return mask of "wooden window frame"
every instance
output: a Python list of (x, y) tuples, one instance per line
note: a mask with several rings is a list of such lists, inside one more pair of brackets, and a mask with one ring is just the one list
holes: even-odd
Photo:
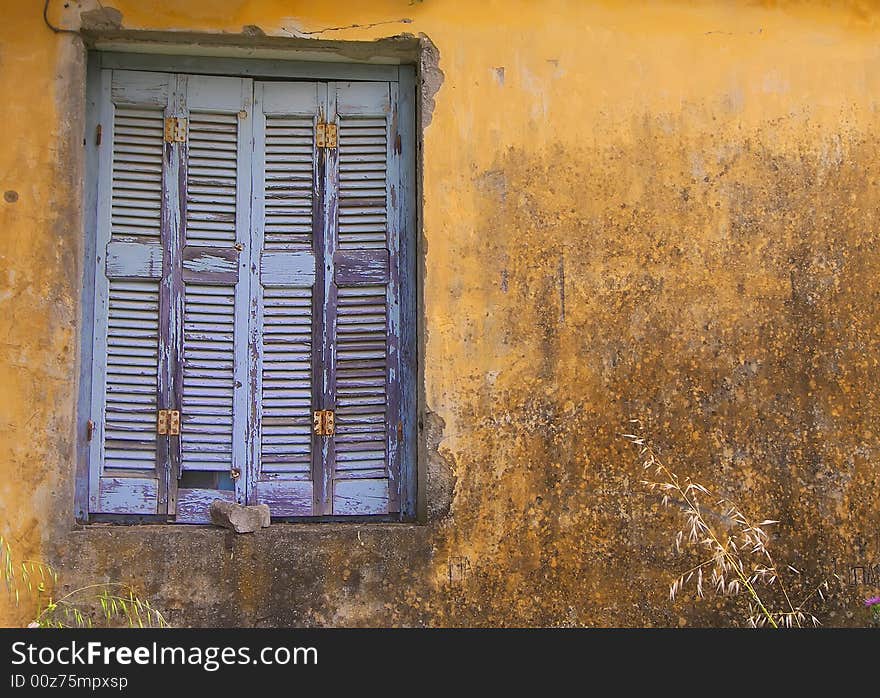
[(375, 522), (418, 522), (419, 505), (420, 453), (418, 418), (420, 395), (419, 341), (421, 316), (417, 309), (421, 293), (419, 253), (421, 235), (417, 194), (420, 137), (416, 132), (417, 101), (416, 66), (411, 64), (372, 64), (139, 53), (116, 51), (91, 50), (87, 53), (85, 96), (85, 174), (83, 191), (84, 253), (81, 324), (80, 373), (76, 428), (77, 455), (75, 489), (75, 518), (78, 523), (170, 523), (165, 515), (89, 514), (90, 461), (89, 421), (92, 410), (92, 355), (94, 332), (95, 256), (98, 200), (98, 148), (101, 101), (101, 71), (109, 69), (246, 77), (256, 79), (335, 81), (379, 81), (396, 83), (399, 96), (399, 130), (403, 147), (400, 163), (401, 200), (399, 229), (406, 232), (400, 236), (400, 314), (401, 380), (400, 409), (403, 433), (400, 463), (400, 513), (391, 515), (287, 517), (279, 520), (312, 522), (335, 521), (352, 523)]

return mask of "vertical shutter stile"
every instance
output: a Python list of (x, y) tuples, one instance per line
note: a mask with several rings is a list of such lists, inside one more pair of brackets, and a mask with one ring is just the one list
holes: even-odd
[(403, 357), (402, 345), (401, 304), (401, 223), (399, 202), (403, 200), (400, 171), (401, 143), (399, 127), (399, 99), (397, 83), (389, 83), (389, 91), (391, 112), (388, 116), (386, 136), (387, 149), (386, 204), (389, 262), (388, 283), (386, 287), (387, 341), (387, 391), (385, 443), (389, 483), (388, 498), (388, 512), (400, 512), (402, 501), (402, 443), (404, 431), (402, 404), (403, 383), (402, 379)]
[[(317, 285), (320, 294), (316, 308), (321, 317), (317, 335), (320, 348), (318, 370), (319, 389), (318, 408), (322, 410), (330, 409), (336, 411), (336, 350), (337, 294), (333, 258), (337, 243), (336, 226), (338, 211), (338, 149), (323, 149), (320, 162), (321, 194), (320, 220), (317, 229), (317, 238), (321, 257), (320, 274)], [(334, 514), (333, 497), (333, 469), (337, 441), (335, 435), (330, 438), (319, 438), (321, 470), (319, 474), (320, 482), (319, 495), (316, 499), (316, 514), (329, 515)], [(326, 107), (326, 122), (336, 124), (336, 92), (331, 83), (327, 88)]]
[[(182, 325), (183, 304), (182, 293), (181, 252), (183, 244), (183, 214), (185, 203), (185, 185), (186, 170), (185, 143), (165, 142), (165, 175), (163, 189), (163, 252), (160, 303), (159, 377), (160, 393), (159, 408), (165, 410), (179, 410), (182, 381), (182, 368), (178, 349), (182, 344)], [(177, 474), (180, 468), (181, 450), (179, 437), (159, 435), (158, 448), (165, 467), (160, 486), (161, 512), (173, 515), (177, 508), (178, 484)], [(186, 75), (173, 75), (169, 77), (170, 95), (166, 118), (185, 118), (185, 103)]]
[(90, 449), (89, 511), (96, 514), (115, 513), (152, 515), (165, 512), (162, 498), (167, 454), (161, 449), (156, 436), (156, 412), (165, 387), (160, 379), (160, 352), (164, 230), (167, 205), (163, 195), (163, 181), (167, 177), (168, 162), (164, 155), (164, 119), (171, 91), (168, 75), (130, 71), (101, 71), (102, 109), (100, 120), (105, 136), (99, 152), (94, 345), (93, 349), (92, 416), (94, 427)]

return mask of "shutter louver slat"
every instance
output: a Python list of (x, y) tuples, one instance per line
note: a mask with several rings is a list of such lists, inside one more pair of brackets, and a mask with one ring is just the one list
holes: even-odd
[(115, 240), (160, 244), (164, 123), (164, 111), (157, 109), (151, 110), (125, 106), (117, 106), (114, 119), (113, 172), (111, 190), (111, 238)]
[[(156, 442), (155, 427), (158, 385), (157, 381), (159, 302), (158, 282), (110, 280), (109, 313), (107, 339), (106, 396), (104, 440), (105, 457), (104, 466), (105, 471), (116, 469), (154, 471), (156, 467)], [(140, 362), (133, 363), (130, 355), (137, 352)]]
[(273, 288), (264, 289), (264, 321), (263, 338), (261, 460), (263, 473), (281, 473), (298, 474), (310, 479), (311, 463), (311, 415), (312, 393), (311, 385), (312, 337), (311, 309), (312, 303), (311, 288)]
[(386, 391), (387, 320), (386, 311), (386, 286), (370, 286), (342, 287), (338, 290), (336, 343), (336, 477), (353, 477), (368, 470), (371, 476), (383, 476), (386, 459), (385, 449), (387, 396)]
[(229, 286), (215, 286), (187, 283), (185, 289), (184, 314), (184, 360), (182, 401), (181, 454), (183, 470), (228, 470), (232, 461), (232, 424), (234, 369), (233, 364), (235, 319), (234, 288)]
[(386, 118), (351, 117), (340, 116), (339, 133), (339, 218), (338, 238), (340, 249), (381, 249), (387, 247), (387, 214), (386, 193), (387, 161)]
[(265, 125), (264, 206), (264, 249), (312, 249), (312, 206), (314, 130), (313, 118), (309, 116), (267, 116)]
[(214, 114), (191, 111), (189, 119), (189, 133), (187, 183), (186, 244), (196, 246), (231, 247), (235, 244), (236, 218), (238, 119), (236, 114)]

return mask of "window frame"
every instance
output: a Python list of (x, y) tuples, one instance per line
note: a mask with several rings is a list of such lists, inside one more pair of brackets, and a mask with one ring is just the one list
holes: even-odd
[(101, 106), (101, 71), (110, 69), (243, 77), (259, 80), (314, 81), (378, 81), (398, 83), (399, 130), (402, 146), (400, 160), (400, 263), (402, 271), (400, 282), (401, 407), (403, 436), (400, 458), (400, 513), (387, 515), (343, 516), (277, 517), (273, 521), (412, 522), (417, 520), (419, 439), (417, 412), (420, 404), (418, 346), (421, 329), (417, 307), (420, 290), (418, 255), (421, 232), (418, 226), (417, 171), (419, 140), (416, 131), (417, 101), (416, 66), (411, 64), (374, 64), (138, 53), (119, 51), (89, 50), (86, 61), (83, 205), (83, 260), (79, 370), (76, 429), (77, 455), (75, 489), (75, 518), (78, 523), (141, 523), (174, 524), (164, 515), (108, 514), (89, 514), (90, 463), (89, 420), (92, 413), (92, 359), (94, 340), (95, 254), (97, 239), (98, 177), (98, 147)]

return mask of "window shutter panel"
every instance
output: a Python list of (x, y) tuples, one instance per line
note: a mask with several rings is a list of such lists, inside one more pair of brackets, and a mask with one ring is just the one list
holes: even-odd
[(156, 73), (103, 71), (101, 76), (103, 141), (99, 156), (94, 345), (92, 358), (93, 384), (91, 421), (95, 424), (90, 447), (90, 475), (89, 508), (91, 513), (158, 514), (164, 488), (166, 455), (156, 435), (157, 411), (165, 383), (159, 376), (164, 365), (159, 347), (163, 329), (160, 310), (166, 293), (163, 287), (163, 217), (168, 213), (163, 194), (163, 173), (169, 168), (164, 146), (164, 119), (170, 96), (170, 76)]
[(396, 84), (360, 82), (330, 84), (330, 105), (338, 120), (338, 154), (329, 172), (336, 199), (328, 206), (334, 277), (325, 319), (331, 343), (329, 376), (336, 423), (330, 466), (332, 477), (332, 513), (336, 515), (358, 515), (396, 513), (399, 509), (399, 436), (402, 431), (399, 394), (400, 359), (398, 350), (399, 284), (398, 170)]
[[(182, 523), (207, 523), (213, 499), (269, 504), (274, 517), (395, 514), (401, 511), (400, 457), (402, 440), (400, 291), (401, 285), (400, 225), (402, 200), (397, 82), (257, 82), (244, 78), (121, 71), (102, 71), (101, 123), (104, 143), (99, 152), (95, 301), (89, 513), (167, 515)], [(180, 435), (156, 434), (157, 410), (180, 410)], [(316, 148), (316, 123), (327, 121), (338, 126), (338, 147)], [(313, 433), (313, 410), (335, 412), (335, 434), (326, 437)], [(165, 143), (165, 117), (185, 119), (185, 135)]]
[(185, 97), (183, 112), (188, 119), (182, 181), (185, 185), (181, 259), (182, 297), (182, 341), (178, 351), (181, 430), (179, 441), (179, 477), (176, 495), (176, 520), (180, 522), (208, 522), (210, 502), (217, 498), (245, 503), (246, 495), (247, 346), (249, 230), (250, 225), (252, 120), (251, 116), (252, 80), (206, 76), (180, 76), (180, 91)]
[(319, 359), (315, 339), (319, 332), (315, 308), (320, 300), (316, 288), (316, 221), (319, 214), (317, 176), (318, 155), (315, 146), (315, 122), (326, 95), (326, 86), (313, 83), (255, 83), (254, 166), (254, 202), (251, 340), (251, 375), (253, 379), (251, 453), (253, 490), (251, 501), (269, 504), (273, 516), (304, 516), (320, 513), (313, 506), (323, 491), (320, 457), (312, 430), (312, 411), (318, 400), (315, 378)]

